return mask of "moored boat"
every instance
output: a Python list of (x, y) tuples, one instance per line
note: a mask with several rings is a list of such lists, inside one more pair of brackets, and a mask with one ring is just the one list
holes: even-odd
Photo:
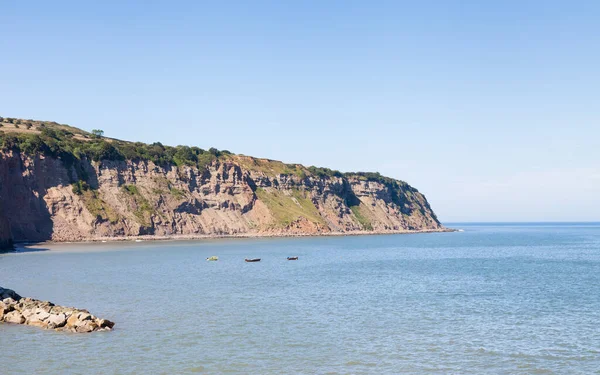
[(298, 256), (294, 256), (296, 257), (287, 257), (287, 260), (298, 260)]
[(245, 261), (246, 262), (259, 262), (262, 260), (259, 258), (249, 258), (251, 259), (246, 258)]
[(212, 256), (205, 259), (208, 261), (218, 261), (218, 256)]

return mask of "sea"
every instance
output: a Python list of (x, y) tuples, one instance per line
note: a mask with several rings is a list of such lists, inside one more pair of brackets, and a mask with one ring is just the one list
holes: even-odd
[[(361, 236), (128, 242), (34, 245), (0, 255), (0, 285), (26, 296), (90, 310), (94, 315), (117, 322), (113, 331), (82, 334), (49, 331), (27, 326), (0, 324), (0, 374), (468, 374), (600, 374), (600, 223), (447, 223), (460, 232)], [(247, 263), (244, 258), (261, 258), (261, 262)], [(209, 256), (218, 256), (216, 263), (205, 260)], [(287, 261), (288, 256), (298, 256), (299, 260)]]

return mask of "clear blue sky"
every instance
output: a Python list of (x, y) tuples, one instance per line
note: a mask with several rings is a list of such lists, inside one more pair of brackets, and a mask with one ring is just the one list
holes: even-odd
[(368, 170), (405, 180), (425, 193), (442, 221), (557, 221), (600, 220), (600, 1), (128, 1), (126, 6), (120, 1), (5, 1), (0, 1), (2, 28), (0, 39), (0, 115), (58, 121), (87, 129), (102, 128), (107, 136), (124, 139), (229, 149), (233, 152), (349, 171)]

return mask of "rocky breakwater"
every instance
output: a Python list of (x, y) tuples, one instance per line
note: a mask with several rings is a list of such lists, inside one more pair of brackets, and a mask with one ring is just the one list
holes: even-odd
[(51, 302), (22, 297), (12, 290), (0, 287), (0, 322), (19, 324), (23, 324), (61, 331), (81, 333), (112, 330), (114, 323), (108, 320), (98, 318), (91, 314), (86, 310), (60, 306), (55, 305)]

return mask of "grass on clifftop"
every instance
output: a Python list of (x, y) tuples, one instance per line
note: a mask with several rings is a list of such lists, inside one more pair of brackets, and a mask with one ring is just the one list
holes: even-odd
[(282, 175), (280, 174), (289, 175), (306, 176), (306, 170), (302, 165), (296, 164), (286, 164), (280, 161), (258, 158), (242, 155), (237, 155), (234, 159), (237, 163), (245, 169), (255, 171), (262, 172), (268, 175)]
[(278, 228), (285, 228), (295, 221), (303, 217), (312, 222), (325, 225), (325, 221), (320, 215), (317, 209), (306, 193), (299, 190), (294, 189), (291, 196), (289, 196), (278, 190), (266, 190), (262, 188), (257, 188), (256, 193), (258, 199), (264, 203), (269, 209), (274, 217), (275, 221), (274, 225)]
[(197, 147), (181, 146), (172, 147), (163, 145), (159, 142), (148, 144), (137, 142), (128, 142), (107, 138), (89, 133), (64, 125), (46, 122), (29, 122), (22, 126), (17, 123), (24, 120), (9, 119), (13, 122), (3, 119), (0, 123), (0, 148), (4, 150), (12, 150), (32, 155), (41, 154), (61, 159), (65, 164), (70, 165), (83, 158), (95, 161), (105, 161), (140, 160), (151, 161), (158, 165), (192, 166), (202, 169), (220, 156), (230, 155), (229, 151), (220, 151), (215, 148), (205, 150)]

